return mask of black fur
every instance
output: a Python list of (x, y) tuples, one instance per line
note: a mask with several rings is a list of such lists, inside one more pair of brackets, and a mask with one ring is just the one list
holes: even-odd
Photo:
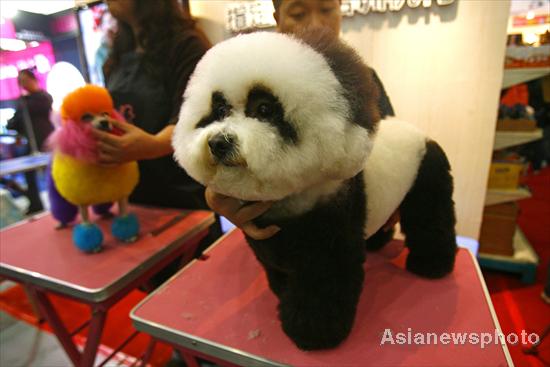
[(295, 144), (298, 140), (298, 136), (296, 130), (293, 125), (286, 121), (284, 115), (284, 110), (280, 102), (276, 96), (266, 88), (259, 86), (254, 86), (249, 92), (245, 111), (245, 115), (248, 117), (255, 118), (259, 120), (270, 124), (275, 127), (280, 135), (284, 140)]
[(376, 251), (382, 248), (386, 244), (393, 239), (395, 231), (393, 228), (387, 231), (382, 228), (381, 227), (378, 231), (368, 238), (365, 242), (365, 247), (367, 251), (372, 252)]
[(410, 251), (407, 261), (407, 270), (419, 275), (430, 278), (439, 278), (451, 272), (454, 266), (455, 255), (457, 247), (456, 243), (454, 203), (452, 199), (453, 187), (453, 181), (450, 172), (450, 166), (444, 152), (436, 142), (428, 141), (426, 145), (426, 152), (420, 165), (416, 180), (400, 207), (401, 222), (401, 228), (406, 237), (405, 242)]
[[(332, 199), (297, 217), (276, 221), (267, 221), (260, 217), (254, 221), (260, 228), (274, 223), (282, 228), (273, 238), (260, 241), (247, 237), (249, 243), (266, 272), (270, 287), (279, 299), (279, 315), (283, 329), (299, 348), (306, 350), (333, 348), (340, 344), (348, 335), (353, 325), (357, 304), (362, 288), (364, 272), (363, 267), (366, 250), (377, 250), (392, 238), (393, 230), (385, 232), (381, 229), (365, 242), (363, 231), (366, 213), (366, 199), (362, 172), (348, 181)], [(443, 151), (435, 142), (429, 141), (414, 184), (400, 207), (401, 225), (410, 251), (407, 261), (407, 269), (416, 274), (430, 278), (439, 278), (452, 271), (456, 252), (454, 204), (452, 200), (453, 187), (449, 164)]]
[(350, 121), (355, 123), (365, 128), (371, 132), (375, 131), (380, 118), (380, 113), (378, 105), (380, 90), (374, 79), (373, 70), (368, 67), (363, 62), (360, 56), (350, 47), (338, 39), (333, 37), (329, 32), (311, 32), (307, 30), (298, 37), (303, 40), (316, 51), (320, 53), (327, 61), (332, 71), (342, 86), (344, 97), (348, 100), (351, 111)]
[(196, 128), (203, 128), (207, 126), (216, 121), (221, 121), (231, 113), (232, 106), (228, 103), (223, 93), (219, 91), (212, 92), (211, 103), (211, 109), (209, 115), (204, 117), (197, 123)]
[[(283, 229), (272, 238), (260, 241), (247, 237), (248, 241), (265, 270), (272, 290), (280, 298), (279, 315), (283, 329), (299, 348), (306, 350), (330, 348), (335, 347), (347, 337), (353, 325), (357, 304), (362, 287), (364, 274), (362, 265), (365, 257), (363, 229), (365, 218), (365, 197), (362, 173), (348, 181), (333, 199), (298, 217), (275, 222)], [(260, 227), (268, 224), (260, 218), (256, 222)]]

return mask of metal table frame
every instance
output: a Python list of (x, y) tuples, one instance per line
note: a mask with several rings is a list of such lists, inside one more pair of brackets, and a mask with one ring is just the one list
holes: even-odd
[[(182, 262), (190, 261), (194, 254), (194, 250), (202, 239), (207, 235), (209, 226), (215, 221), (212, 214), (210, 218), (194, 228), (185, 235), (164, 248), (149, 259), (113, 283), (101, 289), (87, 289), (74, 284), (64, 283), (55, 280), (24, 269), (3, 265), (0, 269), (0, 274), (4, 277), (23, 284), (26, 290), (38, 307), (40, 314), (49, 323), (74, 366), (84, 367), (93, 366), (97, 353), (107, 314), (110, 308), (130, 292), (145, 282), (153, 275), (179, 256), (185, 253)], [(91, 319), (72, 331), (67, 329), (49, 298), (48, 293), (58, 294), (90, 306)], [(88, 326), (88, 332), (84, 350), (80, 352), (72, 337)], [(102, 366), (134, 338), (139, 332), (135, 331), (98, 366)], [(152, 354), (154, 346), (153, 340), (142, 357), (144, 361), (148, 360)]]
[(39, 153), (0, 161), (0, 177), (17, 173), (21, 173), (29, 171), (41, 169), (47, 167), (51, 159), (51, 153)]

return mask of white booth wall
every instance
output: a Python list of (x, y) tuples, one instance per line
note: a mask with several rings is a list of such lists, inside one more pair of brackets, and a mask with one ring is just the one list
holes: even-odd
[[(463, 236), (478, 238), (481, 224), (496, 123), (499, 93), (502, 84), (506, 34), (510, 5), (510, 0), (456, 0), (452, 5), (438, 6), (434, 0), (431, 8), (404, 8), (398, 12), (360, 14), (344, 19), (342, 37), (355, 48), (368, 64), (376, 70), (384, 84), (398, 118), (414, 123), (442, 146), (449, 158), (455, 182), (455, 199), (457, 216), (457, 233)], [(226, 1), (191, 0), (191, 11), (212, 42), (216, 43), (231, 36), (225, 29)]]

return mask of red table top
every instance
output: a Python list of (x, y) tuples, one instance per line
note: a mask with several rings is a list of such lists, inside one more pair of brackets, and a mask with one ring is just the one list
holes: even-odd
[(131, 206), (130, 210), (138, 216), (140, 223), (140, 237), (135, 243), (126, 244), (113, 238), (110, 232), (111, 220), (96, 219), (104, 235), (104, 248), (100, 253), (86, 254), (78, 250), (72, 241), (72, 228), (55, 230), (56, 222), (50, 213), (0, 231), (0, 274), (21, 281), (29, 283), (88, 301), (97, 302), (104, 300), (138, 277), (167, 256), (171, 256), (182, 244), (213, 223), (214, 219), (212, 212), (202, 211), (190, 212), (181, 220), (155, 236), (150, 233), (184, 212), (179, 210)]
[(479, 344), (449, 345), (402, 345), (380, 344), (385, 330), (390, 329), (395, 339), (397, 333), (425, 333), (495, 333), (495, 329), (500, 331), (477, 264), (469, 251), (462, 249), (458, 252), (455, 271), (445, 279), (435, 280), (422, 279), (404, 270), (405, 251), (397, 251), (398, 256), (391, 260), (388, 249), (403, 244), (394, 240), (382, 253), (369, 254), (365, 263), (366, 277), (353, 330), (348, 338), (335, 350), (305, 352), (298, 350), (282, 331), (276, 312), (277, 300), (268, 287), (265, 275), (239, 230), (232, 232), (209, 249), (207, 260), (193, 262), (143, 301), (132, 311), (131, 316), (137, 329), (177, 345), (241, 365), (348, 366), (506, 366), (508, 352), (505, 346), (493, 343), (481, 349)]

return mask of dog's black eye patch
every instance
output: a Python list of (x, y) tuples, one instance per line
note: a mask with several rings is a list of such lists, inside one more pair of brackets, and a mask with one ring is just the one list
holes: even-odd
[(251, 89), (248, 95), (245, 113), (247, 117), (255, 118), (259, 120), (270, 124), (274, 126), (284, 140), (289, 141), (295, 144), (298, 140), (297, 132), (293, 126), (284, 118), (284, 110), (279, 100), (269, 91), (262, 87), (257, 86)]
[(203, 128), (216, 121), (221, 121), (230, 114), (232, 108), (225, 98), (222, 92), (217, 91), (212, 94), (211, 101), (211, 106), (210, 113), (207, 117), (202, 118), (196, 126), (196, 128)]
[(89, 113), (86, 113), (81, 116), (81, 121), (86, 122), (91, 122), (94, 118), (94, 116), (93, 115)]

